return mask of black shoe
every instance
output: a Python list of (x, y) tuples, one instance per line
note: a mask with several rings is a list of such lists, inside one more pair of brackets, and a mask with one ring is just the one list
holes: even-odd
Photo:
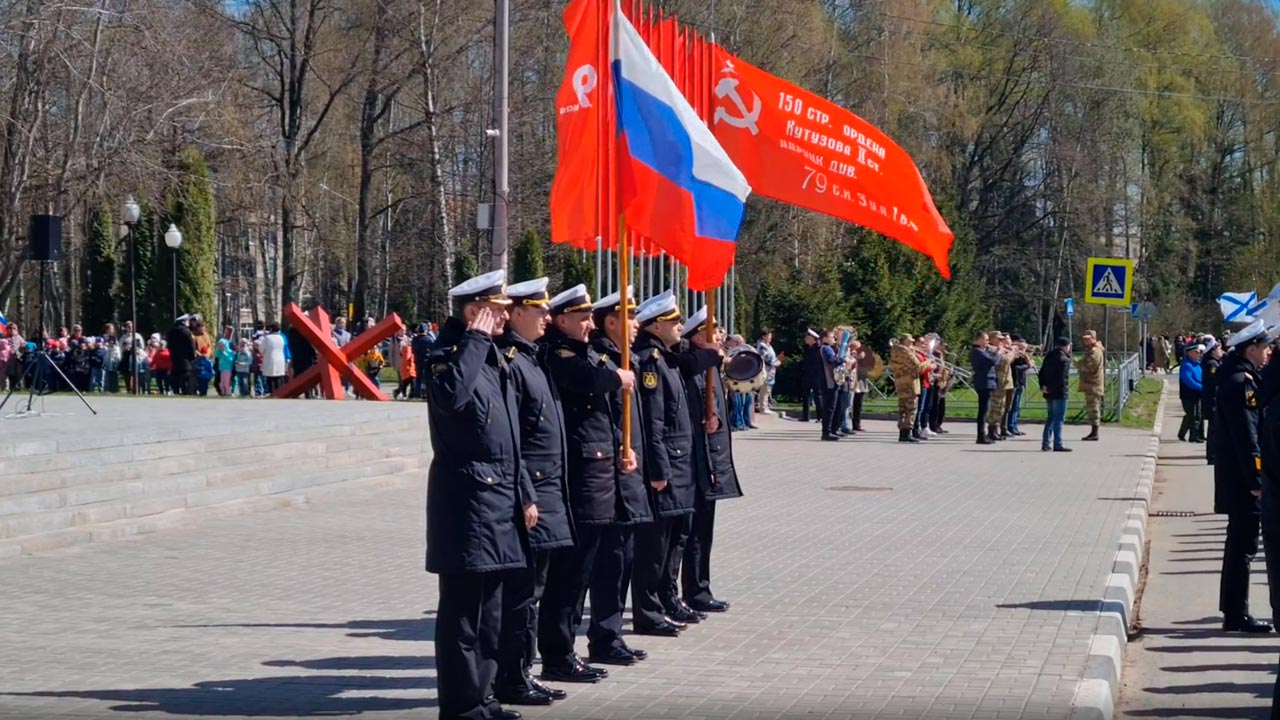
[(665, 612), (665, 616), (672, 624), (681, 625), (698, 624), (702, 618), (692, 611), (680, 606), (669, 606)]
[(1182, 433), (1179, 433), (1177, 437), (1178, 440), (1182, 442), (1186, 442), (1186, 435)]
[(688, 623), (678, 619), (674, 618), (669, 615), (664, 615), (664, 621), (676, 627), (677, 629), (682, 631), (687, 629)]
[(544, 684), (538, 679), (530, 677), (528, 681), (532, 688), (544, 694), (557, 701), (565, 699), (568, 696), (566, 691), (550, 687)]
[(1251, 616), (1248, 615), (1236, 618), (1225, 618), (1223, 624), (1223, 630), (1227, 632), (1242, 632), (1250, 634), (1264, 634), (1272, 632), (1273, 626), (1269, 623), (1257, 619)]
[(699, 621), (706, 620), (707, 616), (705, 612), (699, 611), (692, 607), (682, 599), (678, 598), (675, 600), (683, 610), (687, 613), (697, 617)]
[(712, 613), (720, 613), (728, 611), (730, 607), (730, 603), (725, 601), (716, 600), (713, 600), (702, 603), (696, 602), (690, 603), (690, 607), (699, 612)]
[(629, 666), (635, 664), (637, 660), (633, 654), (622, 647), (614, 646), (601, 653), (592, 652), (588, 659), (590, 662), (599, 664), (621, 666)]
[(1043, 452), (1049, 452), (1053, 449), (1048, 445), (1042, 445), (1041, 450)]
[(836, 441), (841, 440), (839, 436), (831, 434), (823, 435), (821, 439), (824, 441)]
[(551, 705), (553, 701), (552, 697), (539, 691), (530, 685), (525, 687), (500, 689), (495, 691), (495, 696), (498, 701), (505, 705), (540, 706)]
[(601, 668), (588, 665), (581, 657), (574, 653), (572, 659), (577, 666), (586, 671), (597, 675), (602, 679), (607, 678), (609, 674), (608, 670)]
[(980, 437), (976, 440), (976, 444), (983, 445), (989, 445), (994, 444), (994, 441), (989, 439), (985, 437)]
[(1086, 436), (1082, 438), (1082, 441), (1099, 441), (1098, 426), (1091, 426), (1091, 432)]
[(648, 658), (648, 652), (642, 649), (635, 648), (631, 647), (624, 642), (622, 645), (623, 649), (630, 653), (637, 661), (642, 661)]
[(681, 627), (669, 622), (665, 622), (650, 626), (638, 626), (634, 628), (634, 634), (641, 635), (664, 637), (678, 637), (680, 633)]
[(1053, 452), (1072, 452), (1072, 449), (1064, 446), (1061, 446), (1053, 448)]
[(524, 716), (519, 712), (502, 708), (497, 708), (490, 717), (494, 720), (521, 720)]
[(590, 667), (575, 658), (575, 662), (565, 665), (544, 665), (539, 678), (543, 680), (574, 683), (597, 683), (606, 676), (601, 674), (602, 670)]

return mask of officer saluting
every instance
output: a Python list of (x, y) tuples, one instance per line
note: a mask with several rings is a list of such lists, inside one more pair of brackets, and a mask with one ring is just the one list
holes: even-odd
[(1224, 616), (1223, 630), (1253, 633), (1269, 633), (1273, 626), (1250, 616), (1248, 606), (1250, 565), (1259, 548), (1261, 480), (1264, 466), (1259, 445), (1259, 371), (1267, 362), (1274, 336), (1266, 331), (1262, 321), (1257, 321), (1230, 337), (1230, 350), (1217, 373), (1216, 413), (1215, 431), (1218, 441), (1214, 469), (1215, 491), (1214, 511), (1228, 515), (1220, 591), (1220, 609)]
[(568, 451), (566, 463), (569, 499), (576, 537), (575, 546), (552, 551), (547, 583), (538, 618), (538, 643), (542, 659), (542, 680), (594, 683), (607, 676), (607, 671), (586, 665), (574, 651), (575, 636), (583, 618), (584, 604), (602, 538), (617, 515), (619, 473), (636, 471), (636, 459), (620, 451), (621, 434), (612, 409), (613, 395), (623, 388), (634, 388), (634, 374), (605, 364), (589, 343), (593, 323), (591, 298), (582, 284), (556, 295), (550, 302), (553, 323), (543, 338), (543, 351), (550, 374), (562, 400)]
[[(682, 315), (670, 289), (642, 303), (636, 312), (640, 330), (635, 343), (641, 384), (639, 393), (644, 425), (644, 459), (645, 473), (656, 520), (636, 531), (633, 597), (633, 622), (636, 634), (675, 637), (680, 631), (676, 622), (696, 622), (701, 619), (696, 614), (680, 612), (673, 618), (668, 617), (680, 604), (671, 579), (678, 577), (682, 549), (698, 499), (692, 461), (694, 440), (686, 387), (681, 370), (682, 357), (678, 350), (682, 328)], [(716, 351), (701, 350), (690, 354), (690, 371), (704, 371), (717, 365), (720, 357)]]
[(459, 308), (461, 317), (449, 317), (428, 357), (429, 381), (426, 387), (433, 458), (429, 471), (427, 494), (427, 571), (438, 575), (439, 599), (435, 631), (435, 654), (439, 679), (439, 707), (442, 720), (490, 718), (517, 720), (521, 714), (503, 710), (492, 696), (497, 666), (503, 583), (510, 571), (523, 571), (527, 566), (527, 530), (536, 523), (537, 513), (529, 488), (520, 485), (519, 433), (515, 420), (517, 404), (509, 367), (492, 340), (504, 329), (509, 301), (504, 293), (505, 271), (495, 271), (471, 279), (448, 291)]
[(545, 705), (565, 697), (564, 691), (547, 687), (529, 675), (536, 652), (538, 605), (544, 594), (552, 549), (571, 547), (574, 543), (567, 503), (564, 421), (559, 395), (549, 376), (537, 342), (542, 338), (550, 322), (548, 277), (508, 286), (507, 295), (512, 302), (505, 332), (496, 342), (509, 368), (517, 402), (517, 417), (520, 434), (521, 478), (535, 492), (538, 520), (529, 533), (531, 560), (528, 570), (515, 573), (504, 584), (503, 618), (500, 642), (500, 660), (495, 695), (502, 704)]
[[(715, 597), (710, 587), (710, 558), (713, 541), (717, 501), (742, 497), (733, 457), (730, 428), (722, 419), (727, 417), (726, 396), (721, 373), (712, 373), (715, 416), (708, 423), (705, 414), (705, 372), (687, 373), (691, 415), (694, 425), (694, 466), (697, 482), (697, 502), (691, 530), (684, 551), (681, 579), (682, 603), (688, 611), (704, 613), (728, 611), (730, 604)], [(704, 306), (686, 322), (683, 335), (704, 352), (710, 350), (719, 353), (718, 345), (703, 345), (708, 311)], [(675, 577), (670, 581), (674, 588)]]

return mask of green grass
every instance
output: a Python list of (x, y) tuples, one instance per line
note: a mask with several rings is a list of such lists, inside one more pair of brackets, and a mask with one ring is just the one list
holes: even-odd
[(1164, 386), (1161, 380), (1153, 378), (1143, 378), (1139, 382), (1124, 409), (1120, 421), (1122, 427), (1149, 430), (1153, 428), (1157, 409)]

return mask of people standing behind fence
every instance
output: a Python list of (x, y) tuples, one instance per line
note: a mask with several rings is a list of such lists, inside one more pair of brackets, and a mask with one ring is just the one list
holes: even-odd
[(1081, 440), (1087, 441), (1097, 441), (1099, 437), (1099, 429), (1102, 419), (1102, 402), (1105, 389), (1105, 348), (1097, 339), (1095, 330), (1088, 330), (1081, 336), (1086, 350), (1079, 364), (1079, 390), (1085, 397), (1087, 419), (1092, 431)]
[(1197, 443), (1204, 442), (1202, 418), (1200, 414), (1203, 390), (1203, 370), (1201, 364), (1203, 346), (1195, 345), (1186, 349), (1186, 356), (1180, 365), (1179, 378), (1179, 395), (1184, 412), (1184, 416), (1178, 432), (1179, 441)]

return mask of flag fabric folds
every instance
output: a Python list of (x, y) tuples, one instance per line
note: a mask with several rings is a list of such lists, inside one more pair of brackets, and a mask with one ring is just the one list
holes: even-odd
[(617, 108), (618, 155), (621, 209), (628, 228), (647, 238), (689, 267), (689, 289), (703, 290), (720, 285), (734, 260), (735, 247), (750, 186), (620, 9), (615, 9), (612, 30), (612, 75)]
[(607, 55), (604, 51), (609, 5), (601, 0), (574, 0), (564, 9), (563, 18), (570, 40), (565, 75), (556, 97), (558, 161), (550, 198), (552, 241), (595, 251), (597, 238), (605, 236), (607, 248), (609, 234), (606, 229), (616, 225), (616, 219), (606, 220), (608, 209), (604, 201), (610, 195), (607, 140), (612, 122), (612, 101), (608, 96)]
[[(1248, 292), (1234, 293), (1228, 292), (1218, 296), (1218, 302), (1225, 321), (1245, 323), (1252, 322), (1258, 319), (1258, 315), (1264, 313), (1272, 303), (1266, 299), (1258, 300), (1256, 292)], [(1265, 313), (1269, 316), (1272, 313)]]

